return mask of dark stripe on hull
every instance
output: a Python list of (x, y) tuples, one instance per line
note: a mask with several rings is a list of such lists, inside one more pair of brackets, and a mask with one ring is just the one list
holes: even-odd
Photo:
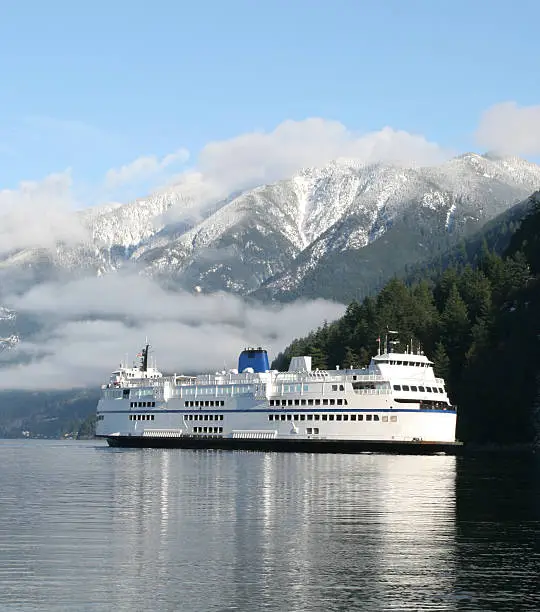
[(232, 438), (174, 437), (115, 436), (106, 438), (109, 445), (115, 447), (209, 449), (296, 452), (338, 453), (352, 453), (369, 452), (399, 454), (430, 454), (443, 452), (454, 455), (459, 453), (462, 447), (462, 443), (434, 442), (372, 441), (352, 440), (340, 440), (302, 439), (295, 440), (273, 439), (254, 439)]

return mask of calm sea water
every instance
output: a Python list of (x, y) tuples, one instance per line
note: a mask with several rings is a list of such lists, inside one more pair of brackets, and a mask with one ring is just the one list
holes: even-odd
[(0, 610), (119, 611), (157, 610), (184, 611), (483, 610), (540, 610), (540, 459), (534, 456), (469, 458), (366, 455), (314, 455), (205, 451), (112, 449), (95, 442), (0, 441)]

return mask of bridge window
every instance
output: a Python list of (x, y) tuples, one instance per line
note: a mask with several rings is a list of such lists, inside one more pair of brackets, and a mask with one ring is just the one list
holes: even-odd
[(394, 385), (393, 388), (395, 391), (399, 391), (401, 390), (401, 386), (399, 385)]
[(411, 386), (411, 391), (416, 392), (417, 390), (417, 386)]
[(409, 391), (409, 386), (407, 385), (403, 385), (402, 388), (403, 391)]
[(366, 421), (372, 421), (372, 415), (366, 415)]

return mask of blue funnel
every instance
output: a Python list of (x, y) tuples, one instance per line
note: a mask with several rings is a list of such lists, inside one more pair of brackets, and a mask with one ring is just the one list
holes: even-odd
[(245, 368), (252, 368), (254, 372), (259, 373), (269, 371), (269, 364), (267, 351), (260, 347), (256, 349), (252, 348), (248, 348), (242, 351), (239, 357), (238, 366), (238, 372), (241, 373), (247, 369)]

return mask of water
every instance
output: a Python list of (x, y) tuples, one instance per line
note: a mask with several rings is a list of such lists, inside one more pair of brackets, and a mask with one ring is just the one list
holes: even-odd
[(0, 611), (83, 611), (198, 611), (497, 610), (540, 610), (540, 460), (535, 456), (470, 458), (367, 455), (318, 455), (201, 451), (110, 449), (95, 442), (0, 441)]

